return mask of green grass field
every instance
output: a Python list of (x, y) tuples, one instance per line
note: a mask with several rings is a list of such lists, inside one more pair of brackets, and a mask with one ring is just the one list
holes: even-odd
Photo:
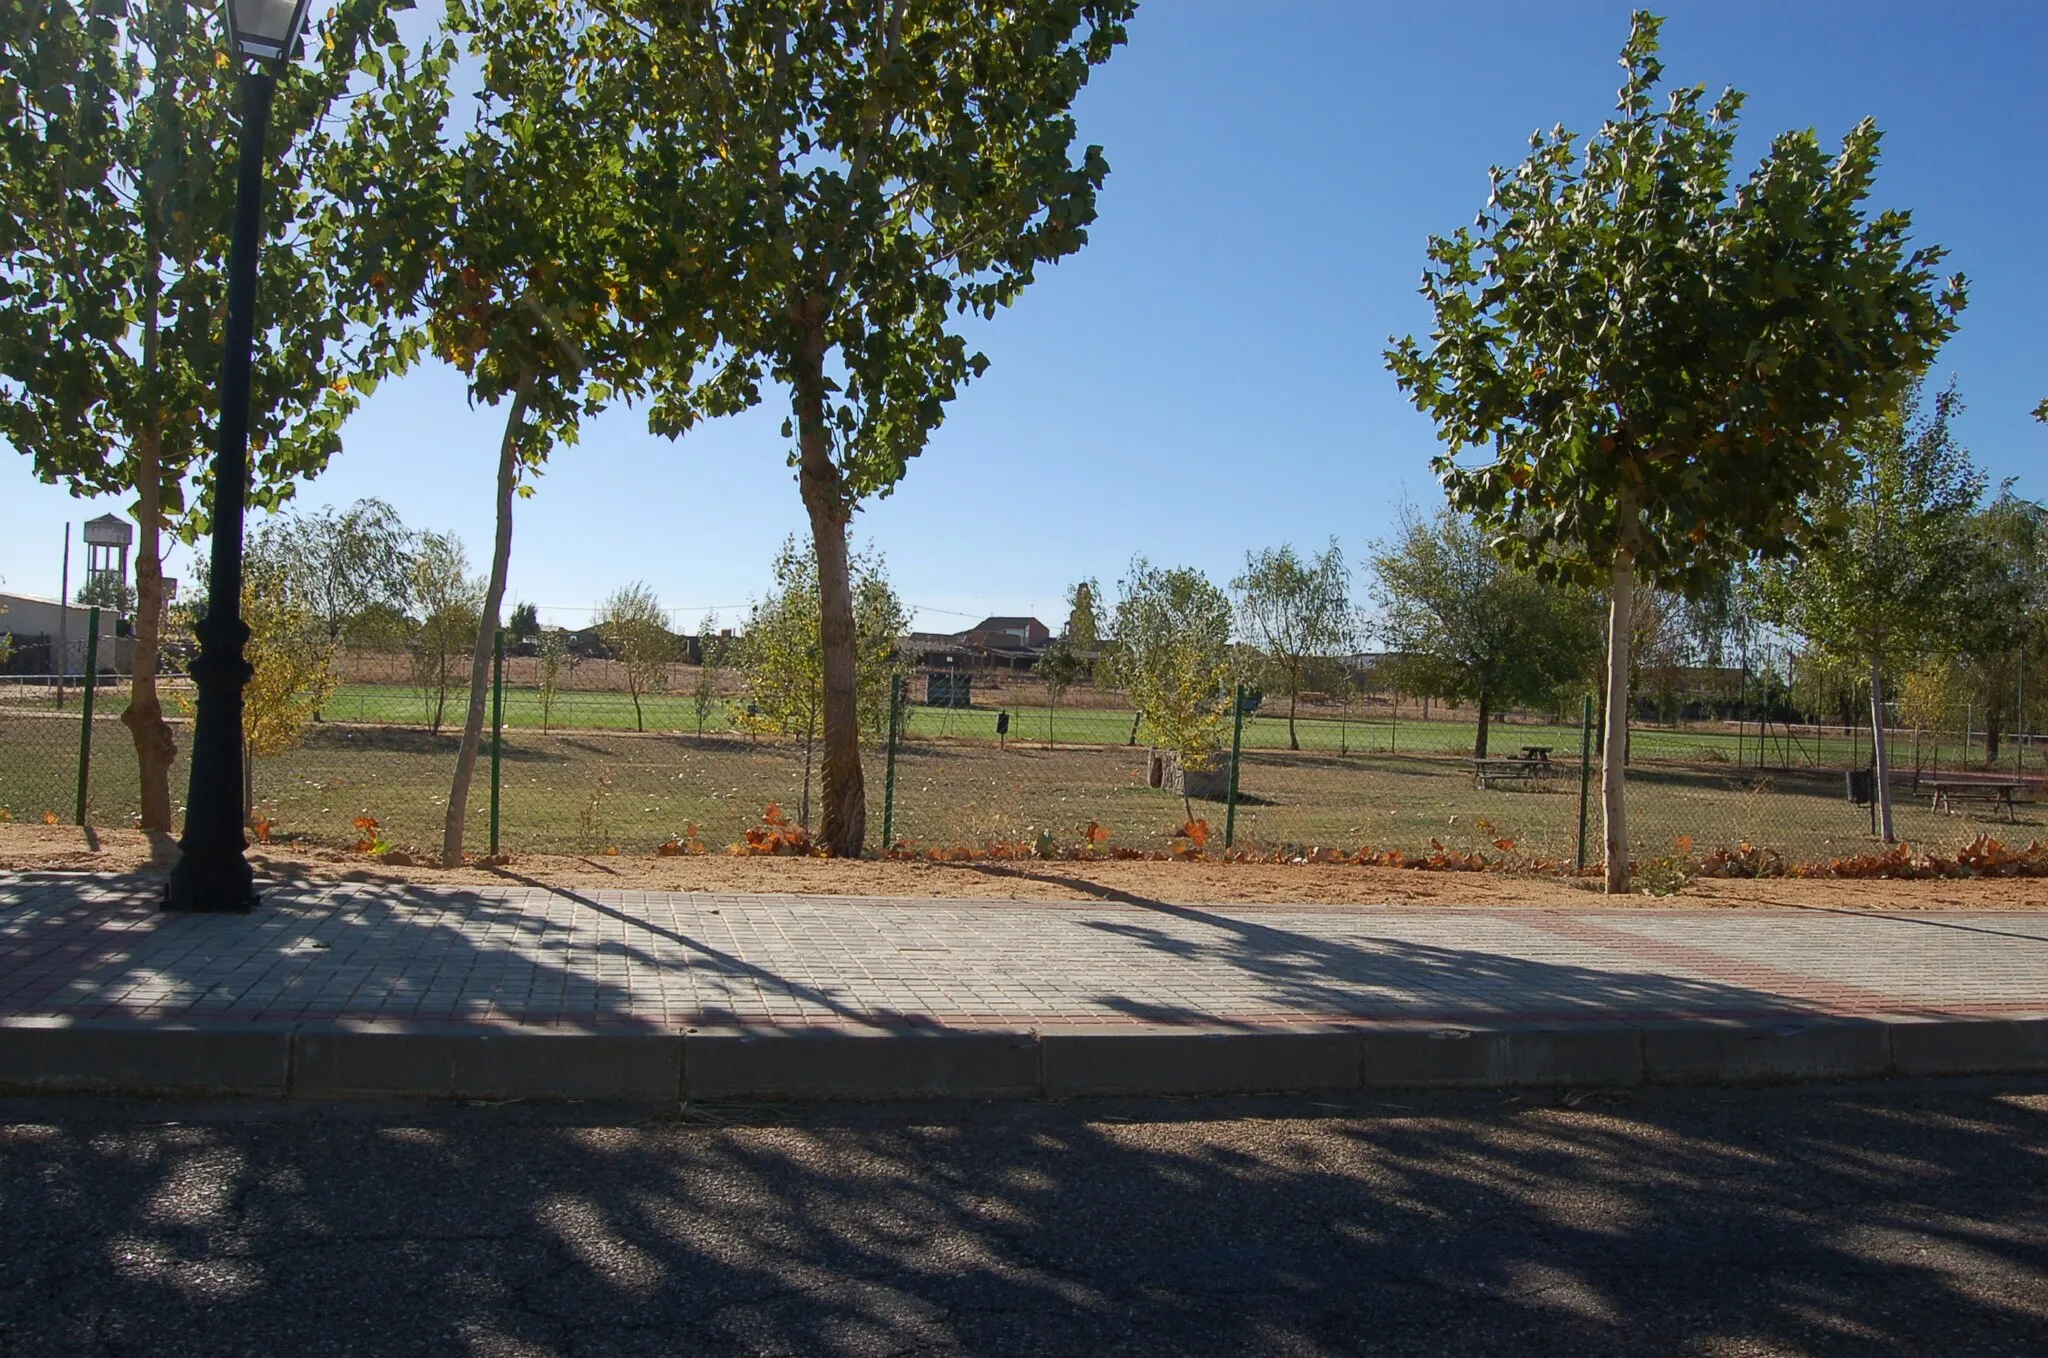
[[(802, 749), (791, 741), (581, 729), (548, 734), (517, 727), (507, 732), (502, 770), (502, 844), (516, 851), (645, 853), (692, 824), (713, 849), (738, 839), (771, 799), (798, 816), (804, 780)], [(1509, 838), (1523, 855), (1569, 860), (1575, 847), (1579, 803), (1575, 768), (1549, 781), (1478, 789), (1458, 756), (1361, 748), (1284, 751), (1284, 722), (1259, 721), (1262, 737), (1280, 739), (1247, 751), (1241, 773), (1238, 843), (1426, 851), (1433, 840), (1464, 851)], [(899, 752), (894, 832), (924, 847), (1027, 841), (1040, 829), (1072, 842), (1097, 821), (1116, 845), (1162, 849), (1185, 815), (1179, 798), (1144, 785), (1145, 750), (1114, 743), (1045, 749), (1041, 739), (997, 747), (968, 724), (993, 718), (980, 710), (951, 714), (954, 738), (923, 734), (923, 720), (944, 724), (947, 714), (920, 708), (921, 722)], [(1654, 760), (1639, 732), (1630, 780), (1631, 828), (1638, 858), (1667, 854), (1682, 835), (1699, 851), (1745, 842), (1769, 846), (1794, 859), (1816, 859), (1869, 850), (1868, 812), (1844, 800), (1839, 771), (1737, 769), (1731, 762)], [(344, 845), (356, 839), (355, 818), (373, 816), (392, 845), (437, 847), (457, 737), (400, 727), (327, 724), (317, 727), (300, 749), (256, 765), (257, 802), (279, 834)], [(72, 819), (79, 735), (77, 716), (0, 710), (0, 804), (14, 820)], [(1902, 786), (1896, 803), (1899, 833), (1917, 849), (1949, 849), (1987, 831), (2013, 843), (2043, 836), (2041, 812), (2022, 807), (2019, 824), (1937, 813)], [(117, 718), (96, 721), (89, 816), (97, 825), (126, 825), (135, 802), (132, 746)], [(871, 843), (879, 843), (884, 795), (883, 753), (873, 749), (866, 758)], [(480, 763), (470, 805), (469, 844), (486, 847), (488, 766)], [(1499, 744), (1552, 743), (1528, 735), (1541, 727), (1508, 727)], [(1195, 803), (1220, 839), (1224, 807)], [(172, 776), (181, 799), (185, 776), (182, 761)], [(1597, 801), (1589, 830), (1598, 842)]]

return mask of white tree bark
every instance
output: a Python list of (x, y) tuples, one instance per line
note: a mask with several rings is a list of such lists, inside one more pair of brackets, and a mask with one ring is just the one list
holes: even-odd
[(1622, 895), (1629, 890), (1630, 861), (1625, 802), (1625, 775), (1634, 574), (1634, 558), (1628, 551), (1616, 550), (1611, 570), (1602, 774), (1606, 892)]
[(501, 442), (496, 489), (496, 530), (489, 578), (472, 657), (468, 706), (444, 826), (443, 865), (450, 867), (460, 866), (463, 854), (467, 801), (479, 746), (487, 699), (490, 667), (504, 594), (512, 535), (513, 500), (516, 483), (518, 435), (526, 407), (526, 390), (523, 384), (515, 393)]
[(1873, 655), (1870, 675), (1871, 707), (1875, 785), (1873, 789), (1881, 838), (1887, 844), (1895, 842), (1884, 707), (1884, 693), (1881, 666), (1877, 658)]

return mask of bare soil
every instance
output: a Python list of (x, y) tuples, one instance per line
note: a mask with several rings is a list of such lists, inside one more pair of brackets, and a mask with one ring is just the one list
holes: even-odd
[[(1131, 861), (945, 863), (712, 855), (690, 857), (511, 855), (497, 863), (470, 863), (453, 870), (329, 848), (261, 845), (249, 852), (260, 877), (426, 884), (534, 883), (575, 888), (1059, 901), (1116, 900), (1314, 905), (1599, 908), (1607, 903), (1594, 881), (1529, 874), (1432, 872), (1324, 864), (1293, 865)], [(1617, 908), (1760, 908), (1927, 910), (2048, 910), (2048, 879), (1988, 879), (1942, 881), (1702, 880), (1669, 897), (1630, 896)], [(0, 824), (0, 870), (162, 875), (178, 853), (170, 837), (129, 830)]]

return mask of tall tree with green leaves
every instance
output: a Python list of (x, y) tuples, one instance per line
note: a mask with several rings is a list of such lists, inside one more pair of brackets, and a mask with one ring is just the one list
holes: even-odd
[(1601, 644), (1597, 612), (1585, 590), (1542, 580), (1501, 560), (1484, 534), (1468, 518), (1446, 508), (1425, 519), (1405, 507), (1393, 540), (1376, 545), (1371, 561), (1382, 639), (1398, 655), (1402, 689), (1476, 704), (1478, 723), (1473, 755), (1487, 758), (1493, 715), (1508, 706), (1544, 701), (1561, 685), (1581, 675)]
[(1732, 164), (1742, 95), (1729, 89), (1709, 106), (1703, 85), (1673, 89), (1659, 108), (1658, 18), (1638, 11), (1620, 59), (1626, 73), (1615, 115), (1585, 141), (1562, 128), (1535, 136), (1522, 166), (1492, 171), (1492, 194), (1476, 225), (1430, 241), (1422, 289), (1436, 316), (1429, 346), (1401, 338), (1386, 351), (1389, 366), (1446, 446), (1434, 464), (1453, 505), (1474, 515), (1505, 557), (1540, 574), (1606, 585), (1610, 611), (1603, 793), (1608, 890), (1629, 888), (1623, 763), (1631, 605), (1637, 577), (1692, 592), (1750, 555), (1784, 556), (1801, 537), (1804, 498), (1840, 480), (1847, 460), (1840, 433), (1885, 408), (1955, 329), (1963, 280), (1936, 277), (1943, 250), (1910, 246), (1907, 212), (1865, 213), (1878, 161), (1879, 131), (1862, 121), (1830, 156), (1812, 131), (1781, 134), (1745, 181), (1734, 182)]
[(1763, 595), (1773, 620), (1800, 634), (1824, 656), (1854, 665), (1868, 676), (1875, 788), (1881, 834), (1887, 843), (1894, 839), (1885, 710), (1887, 670), (1911, 665), (1947, 641), (1974, 606), (1961, 587), (1974, 574), (1967, 559), (1975, 543), (1974, 517), (1986, 482), (1952, 434), (1951, 421), (1960, 408), (1952, 387), (1936, 395), (1931, 411), (1923, 408), (1918, 387), (1909, 389), (1892, 408), (1864, 422), (1849, 438), (1857, 460), (1851, 477), (1810, 495), (1803, 511), (1815, 532), (1796, 561), (1773, 563), (1763, 576)]
[(1299, 750), (1296, 721), (1299, 698), (1319, 666), (1325, 666), (1349, 644), (1352, 618), (1349, 596), (1349, 574), (1340, 548), (1333, 537), (1323, 551), (1303, 560), (1290, 545), (1248, 553), (1244, 572), (1231, 585), (1238, 595), (1238, 612), (1246, 638), (1263, 652), (1268, 673), (1278, 680), (1287, 697), (1290, 749)]
[(678, 239), (704, 243), (674, 273), (711, 286), (721, 349), (708, 364), (674, 363), (651, 412), (654, 429), (679, 436), (703, 416), (755, 406), (770, 381), (788, 393), (785, 430), (817, 562), (824, 674), (821, 842), (837, 855), (857, 856), (865, 842), (866, 804), (859, 746), (858, 631), (847, 536), (854, 510), (895, 487), (964, 384), (988, 367), (957, 329), (958, 317), (989, 319), (1020, 296), (1040, 268), (1081, 248), (1108, 168), (1098, 147), (1077, 148), (1072, 106), (1090, 73), (1121, 44), (1136, 0), (965, 0), (944, 4), (899, 0), (720, 0), (686, 8), (629, 8), (610, 21), (619, 47), (639, 54), (625, 69), (644, 121), (632, 151), (641, 183), (665, 188), (641, 199)]
[[(0, 11), (0, 327), (0, 435), (31, 460), (38, 477), (82, 495), (133, 495), (138, 599), (131, 698), (123, 717), (136, 744), (143, 828), (171, 829), (169, 768), (176, 749), (156, 687), (166, 534), (191, 540), (204, 529), (218, 396), (239, 118), (238, 61), (228, 57), (220, 6), (176, 0), (54, 0)], [(341, 0), (313, 18), (309, 62), (292, 61), (278, 83), (270, 124), (250, 417), (253, 507), (276, 506), (340, 448), (340, 424), (378, 377), (409, 359), (406, 336), (386, 322), (346, 239), (385, 220), (385, 189), (404, 178), (399, 151), (419, 124), (432, 125), (448, 57), (437, 49), (414, 54), (400, 41), (393, 17), (405, 0)]]
[[(576, 443), (582, 421), (641, 387), (657, 352), (671, 367), (690, 367), (705, 333), (699, 310), (686, 316), (682, 299), (696, 295), (683, 280), (673, 242), (649, 232), (637, 213), (645, 197), (673, 221), (691, 212), (686, 192), (632, 179), (627, 150), (640, 135), (642, 110), (618, 72), (608, 33), (592, 11), (555, 0), (450, 0), (447, 24), (481, 74), (474, 119), (423, 172), (412, 233), (382, 240), (383, 273), (422, 315), (434, 352), (464, 374), (470, 404), (506, 405), (495, 478), (495, 531), (485, 593), (470, 657), (469, 700), (444, 823), (443, 862), (461, 862), (468, 796), (483, 730), (491, 653), (503, 603), (512, 540), (514, 499), (533, 494), (535, 479), (555, 446)], [(662, 329), (650, 328), (642, 292), (660, 274), (666, 285)]]
[(1068, 615), (1061, 636), (1081, 660), (1085, 669), (1091, 667), (1103, 643), (1104, 626), (1101, 587), (1093, 577), (1078, 582), (1067, 590)]

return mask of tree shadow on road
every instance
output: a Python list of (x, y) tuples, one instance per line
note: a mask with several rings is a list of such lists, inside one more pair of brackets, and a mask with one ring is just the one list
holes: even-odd
[(2048, 1087), (2041, 1080), (1940, 1086), (1658, 1093), (1536, 1100), (1414, 1095), (1394, 1107), (1364, 1099), (697, 1110), (693, 1122), (562, 1111), (60, 1103), (0, 1105), (1, 1244), (0, 1337), (23, 1352), (459, 1354), (892, 1353), (2016, 1353), (2034, 1351), (2048, 1321)]

